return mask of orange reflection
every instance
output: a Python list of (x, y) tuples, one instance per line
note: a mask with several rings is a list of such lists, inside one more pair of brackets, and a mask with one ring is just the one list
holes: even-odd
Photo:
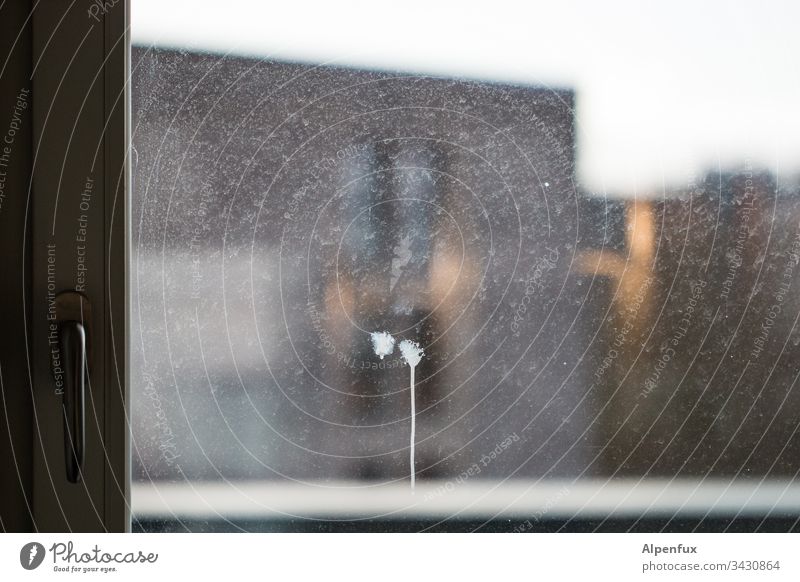
[(652, 277), (652, 269), (655, 252), (655, 223), (653, 202), (645, 200), (634, 200), (626, 204), (625, 221), (626, 252), (621, 252), (604, 249), (583, 251), (578, 258), (577, 267), (581, 273), (610, 277), (618, 282), (615, 297), (615, 304), (619, 313), (636, 304), (636, 320), (641, 322), (647, 319), (651, 295), (650, 284)]

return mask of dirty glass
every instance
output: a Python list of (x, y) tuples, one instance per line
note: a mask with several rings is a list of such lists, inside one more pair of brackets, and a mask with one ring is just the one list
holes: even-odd
[[(677, 18), (678, 7), (636, 8), (613, 2), (608, 12), (585, 6), (597, 30), (583, 24), (572, 34), (571, 11), (562, 8), (547, 35), (563, 41), (528, 65), (537, 40), (514, 41), (522, 72), (469, 65), (470, 46), (451, 46), (458, 68), (400, 56), (382, 63), (372, 59), (323, 58), (219, 49), (186, 42), (147, 36), (149, 12), (133, 3), (132, 95), (133, 179), (131, 267), (134, 512), (145, 528), (207, 528), (211, 522), (242, 529), (262, 520), (290, 530), (309, 520), (474, 519), (483, 524), (507, 515), (531, 526), (551, 515), (573, 520), (621, 483), (630, 488), (603, 507), (612, 517), (636, 501), (634, 516), (657, 510), (669, 497), (668, 521), (691, 509), (700, 523), (722, 505), (782, 518), (800, 466), (800, 395), (795, 388), (799, 359), (800, 185), (797, 44), (784, 27), (797, 7), (782, 5), (782, 17), (752, 3), (743, 14), (711, 2), (691, 19)], [(496, 21), (522, 34), (512, 15), (494, 15), (474, 34), (505, 42)], [(398, 347), (403, 340), (416, 343), (424, 353), (413, 367)], [(377, 353), (374, 332), (387, 332), (396, 346)], [(428, 33), (449, 38), (446, 14)], [(370, 27), (393, 26), (364, 16)]]

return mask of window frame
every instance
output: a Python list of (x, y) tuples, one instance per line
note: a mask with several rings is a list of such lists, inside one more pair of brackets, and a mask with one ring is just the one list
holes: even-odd
[[(38, 531), (130, 531), (130, 444), (127, 405), (129, 398), (127, 341), (128, 299), (127, 271), (129, 236), (130, 172), (128, 154), (130, 98), (128, 83), (130, 41), (128, 0), (104, 4), (88, 0), (65, 4), (54, 0), (35, 4), (30, 13), (32, 36), (32, 117), (33, 139), (29, 221), (31, 229), (30, 262), (31, 273), (29, 334), (31, 345), (30, 367), (33, 387), (32, 492), (33, 528)], [(87, 327), (89, 376), (86, 401), (86, 453), (83, 478), (76, 485), (66, 479), (62, 404), (54, 386), (48, 342), (48, 291), (54, 287), (56, 293), (73, 288), (83, 292), (93, 308)], [(76, 277), (76, 209), (85, 213), (89, 226), (83, 244), (87, 268), (83, 285)], [(55, 275), (48, 281), (48, 245), (55, 245)], [(87, 208), (80, 206), (81, 184), (93, 183)], [(64, 218), (56, 217), (59, 207)]]

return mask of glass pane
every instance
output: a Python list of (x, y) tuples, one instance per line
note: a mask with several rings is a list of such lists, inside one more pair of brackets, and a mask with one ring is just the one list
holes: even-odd
[[(214, 3), (133, 2), (133, 104), (134, 178), (132, 291), (134, 510), (143, 529), (306, 529), (349, 519), (418, 529), (467, 520), (474, 525), (606, 517), (695, 519), (698, 526), (736, 517), (772, 517), (793, 528), (798, 498), (800, 395), (794, 390), (800, 346), (798, 297), (800, 84), (794, 61), (800, 42), (789, 26), (799, 14), (796, 6), (730, 8), (723, 2), (642, 8), (626, 2), (557, 4), (525, 13), (500, 5), (417, 8), (236, 4), (223, 9)], [(401, 341), (416, 342), (425, 353), (413, 368), (398, 348)], [(382, 357), (372, 340), (373, 332), (390, 334), (395, 349)]]

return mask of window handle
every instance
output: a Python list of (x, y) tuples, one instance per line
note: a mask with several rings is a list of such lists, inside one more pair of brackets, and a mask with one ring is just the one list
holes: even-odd
[(60, 356), (63, 367), (63, 388), (62, 399), (66, 476), (71, 483), (77, 483), (81, 480), (85, 457), (85, 409), (86, 393), (89, 376), (89, 340), (91, 325), (89, 303), (82, 294), (72, 291), (65, 291), (56, 296), (56, 315), (58, 322)]
[(68, 321), (60, 324), (60, 341), (64, 362), (65, 379), (62, 404), (63, 408), (65, 453), (67, 479), (73, 483), (79, 483), (83, 466), (85, 449), (85, 379), (87, 375), (86, 364), (86, 336), (84, 326), (78, 321)]

